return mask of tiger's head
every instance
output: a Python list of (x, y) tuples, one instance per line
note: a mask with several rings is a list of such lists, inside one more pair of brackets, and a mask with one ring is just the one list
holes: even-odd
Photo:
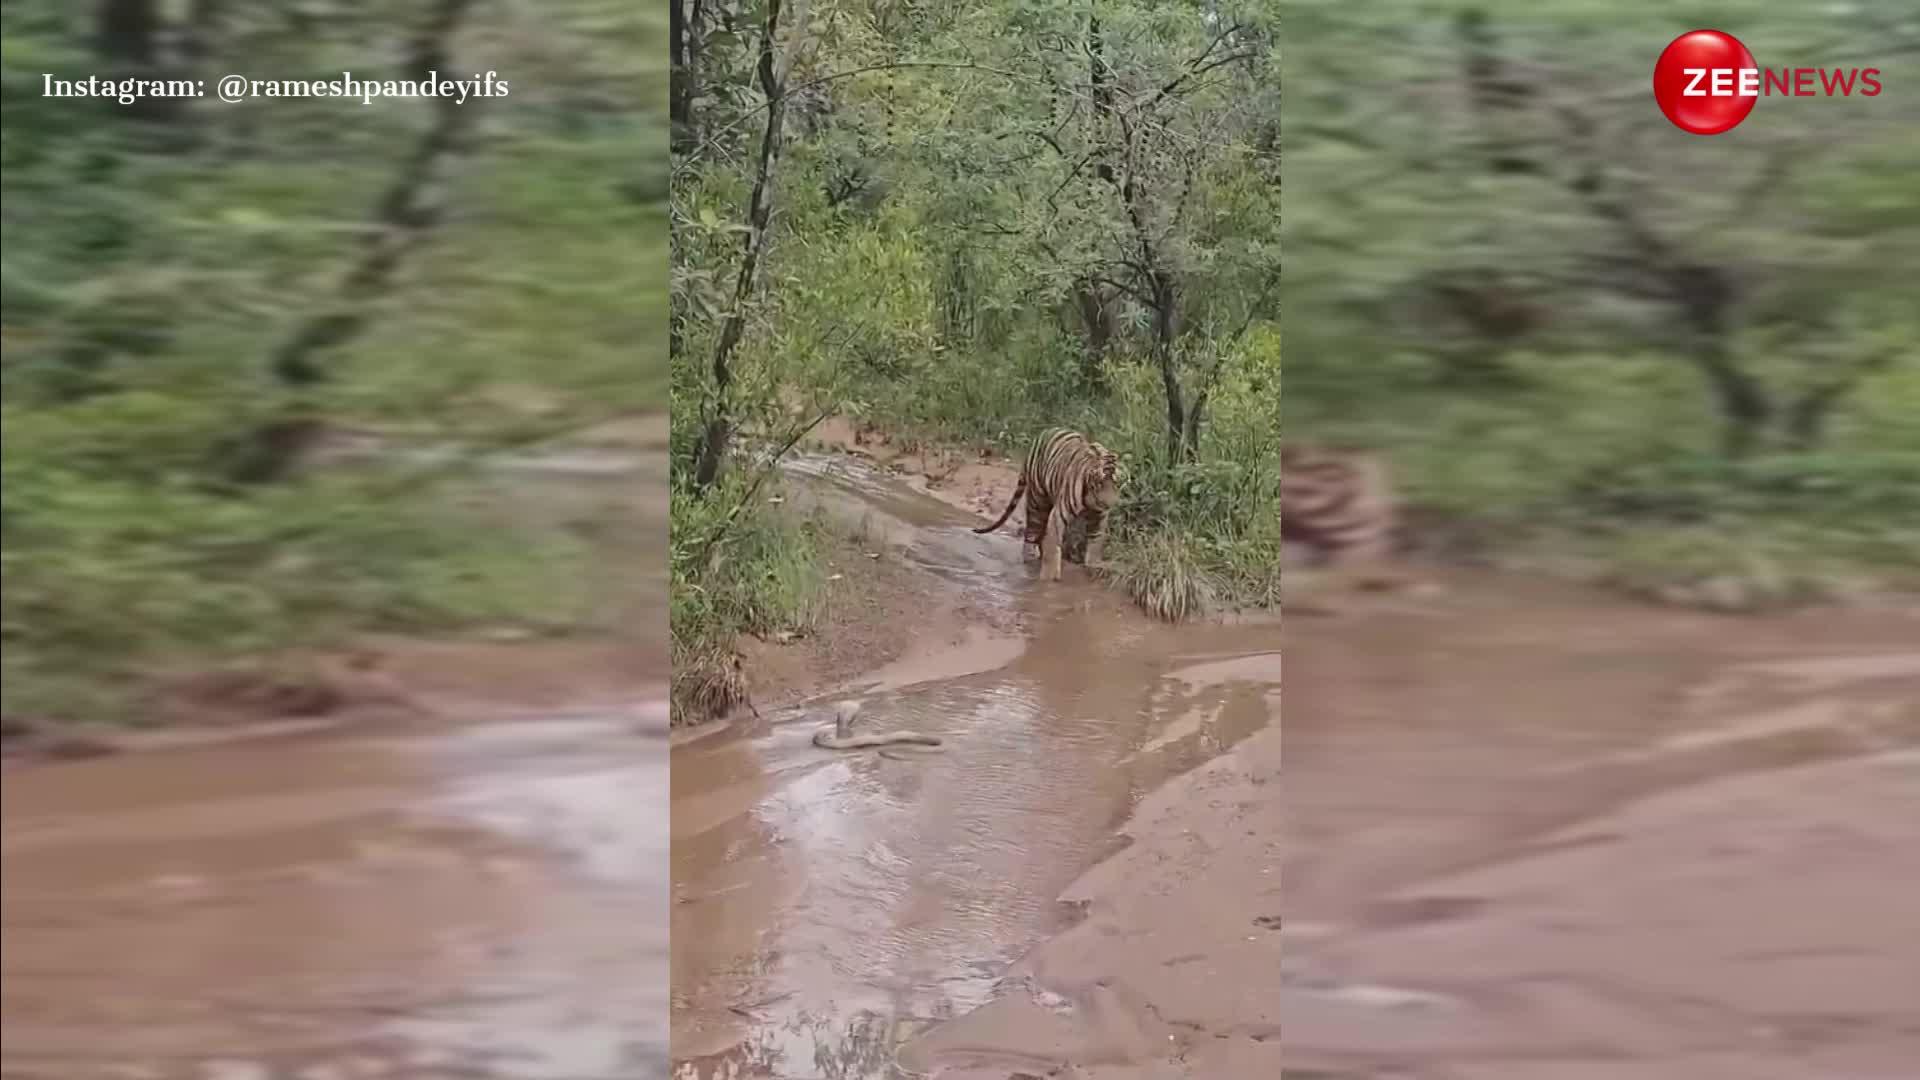
[(1103, 512), (1112, 510), (1120, 502), (1120, 487), (1123, 477), (1121, 462), (1117, 454), (1096, 443), (1092, 448), (1098, 459), (1097, 465), (1089, 471), (1086, 482), (1084, 499), (1088, 506)]

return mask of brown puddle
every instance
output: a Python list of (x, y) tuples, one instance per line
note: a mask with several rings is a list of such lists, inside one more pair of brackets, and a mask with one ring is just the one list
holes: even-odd
[[(667, 1075), (667, 769), (664, 640), (641, 632), (614, 704), (584, 708), (478, 708), (441, 722), (349, 727), (180, 746), (78, 762), (27, 765), (6, 772), (3, 795), (0, 992), (5, 1080), (435, 1080), (626, 1080)], [(456, 647), (428, 651), (433, 682), (479, 695), (518, 678), (510, 665), (463, 680)], [(664, 576), (640, 572), (614, 603), (663, 611)], [(664, 535), (664, 507), (648, 507), (640, 526)], [(550, 513), (567, 485), (550, 483), (537, 513)], [(545, 675), (532, 700), (553, 697)]]
[(4, 784), (5, 1076), (204, 1078), (275, 1076), (590, 1078), (663, 1075), (664, 832), (659, 805), (633, 795), (666, 786), (664, 741), (635, 735), (629, 716), (488, 725), (434, 735), (269, 739), (18, 770)]
[(1438, 596), (1366, 599), (1340, 619), (1297, 617), (1286, 622), (1285, 735), (1275, 724), (1151, 794), (1124, 826), (1132, 842), (1064, 890), (1086, 917), (1021, 956), (994, 1002), (924, 1033), (901, 1049), (896, 1075), (950, 1080), (1202, 1080), (1283, 1076), (1289, 1080), (1910, 1080), (1920, 1056), (1920, 951), (1911, 904), (1920, 868), (1920, 613), (1831, 611), (1771, 620), (1664, 613), (1575, 589), (1463, 572)]
[(944, 748), (903, 759), (815, 748), (810, 737), (828, 721), (825, 701), (768, 715), (764, 730), (690, 742), (673, 750), (673, 1048), (678, 1078), (779, 1076), (894, 1077), (897, 1048), (934, 1023), (982, 1006), (1001, 990), (1001, 974), (1032, 945), (1074, 921), (1057, 898), (1083, 871), (1116, 848), (1116, 830), (1148, 791), (1261, 729), (1269, 718), (1263, 683), (1278, 678), (1277, 625), (1165, 627), (1151, 622), (1071, 568), (1062, 583), (1042, 584), (1010, 535), (980, 537), (968, 531), (980, 521), (850, 462), (800, 455), (794, 465), (813, 501), (856, 521), (982, 609), (1010, 613), (1018, 637), (981, 634), (952, 653), (906, 657), (830, 696), (862, 699), (861, 730), (907, 729), (942, 736)]
[(1825, 611), (1785, 617), (1741, 618), (1656, 611), (1554, 586), (1457, 574), (1449, 595), (1422, 608), (1382, 609), (1345, 618), (1288, 622), (1284, 808), (1287, 927), (1280, 996), (1289, 1077), (1434, 1077), (1464, 1080), (1619, 1077), (1629, 1080), (1896, 1080), (1920, 1063), (1920, 948), (1910, 896), (1920, 895), (1920, 625), (1913, 612)]

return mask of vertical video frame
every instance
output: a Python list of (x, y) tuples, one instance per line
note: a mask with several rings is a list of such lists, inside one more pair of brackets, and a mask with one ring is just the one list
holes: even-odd
[(1278, 19), (1273, 4), (1108, 2), (1059, 5), (675, 0), (672, 35), (672, 1049), (677, 1079), (1068, 1076), (1083, 1063), (1126, 1063), (1119, 1075), (1277, 1076), (1277, 1018), (1232, 973), (1278, 969), (1279, 831), (1257, 820), (1277, 803), (1280, 597), (1280, 121)]

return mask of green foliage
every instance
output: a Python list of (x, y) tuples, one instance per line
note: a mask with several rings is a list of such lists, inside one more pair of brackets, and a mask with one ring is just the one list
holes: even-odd
[[(416, 630), (502, 620), (550, 628), (593, 624), (595, 544), (528, 513), (526, 493), (506, 498), (457, 468), (442, 478), (399, 481), (392, 466), (328, 470), (239, 491), (224, 481), (236, 440), (287, 402), (267, 359), (304, 320), (334, 302), (342, 278), (362, 255), (379, 198), (417, 147), (431, 109), (425, 101), (195, 100), (171, 120), (147, 120), (110, 101), (42, 97), (40, 76), (104, 71), (91, 46), (97, 5), (9, 2), (0, 23), (0, 96), (8, 116), (0, 141), (6, 196), (0, 212), (0, 390), (4, 390), (5, 713), (123, 716), (126, 692), (153, 664), (296, 644), (372, 628)], [(363, 329), (326, 361), (331, 376), (305, 403), (322, 424), (480, 447), (659, 405), (667, 371), (656, 329), (664, 312), (665, 116), (635, 84), (664, 91), (660, 20), (602, 0), (574, 0), (544, 9), (536, 25), (511, 9), (481, 4), (452, 45), (462, 71), (494, 69), (513, 86), (509, 98), (470, 99), (485, 132), (450, 163), (443, 213), (382, 295), (365, 307)], [(423, 9), (220, 5), (204, 39), (207, 66), (289, 78), (388, 78)], [(190, 17), (180, 5), (160, 5), (171, 24)]]
[[(1674, 131), (1650, 102), (1644, 74), (1670, 36), (1699, 25), (1720, 25), (1748, 43), (1764, 65), (1869, 65), (1920, 41), (1920, 24), (1890, 7), (1838, 15), (1753, 3), (1629, 18), (1587, 0), (1484, 5), (1488, 42), (1474, 47), (1457, 28), (1457, 6), (1401, 0), (1381, 5), (1294, 4), (1286, 22), (1297, 91), (1288, 101), (1289, 387), (1282, 413), (1287, 434), (1358, 441), (1387, 451), (1416, 524), (1412, 540), (1435, 547), (1464, 537), (1514, 550), (1571, 548), (1613, 568), (1607, 576), (1638, 591), (1729, 608), (1734, 592), (1760, 603), (1785, 602), (1866, 572), (1910, 582), (1920, 535), (1914, 495), (1920, 456), (1920, 319), (1907, 287), (1920, 265), (1920, 200), (1909, 180), (1920, 164), (1912, 87), (1890, 81), (1880, 98), (1767, 100), (1731, 135), (1702, 139)], [(1497, 62), (1532, 89), (1525, 102), (1496, 116), (1475, 112), (1469, 58)], [(1824, 400), (1824, 423), (1796, 428), (1796, 417)]]
[(1623, 591), (1657, 601), (1730, 613), (1751, 613), (1840, 598), (1856, 586), (1835, 564), (1819, 565), (1817, 548), (1811, 551), (1764, 533), (1747, 536), (1701, 527), (1631, 532), (1611, 547), (1599, 580)]
[[(796, 415), (833, 410), (915, 439), (993, 448), (1017, 457), (1038, 430), (1059, 424), (1085, 430), (1128, 458), (1127, 507), (1114, 527), (1113, 556), (1151, 568), (1173, 553), (1188, 581), (1211, 577), (1225, 603), (1271, 603), (1277, 567), (1278, 62), (1271, 5), (1220, 3), (1216, 26), (1198, 10), (1135, 2), (916, 8), (852, 0), (809, 5), (806, 27), (788, 29), (781, 42), (793, 57), (784, 144), (777, 164), (775, 224), (740, 348), (730, 359), (729, 413), (754, 445), (779, 440)], [(684, 335), (673, 378), (676, 477), (685, 477), (718, 397), (710, 367), (722, 318), (731, 312), (763, 102), (747, 66), (758, 44), (759, 23), (739, 18), (696, 58), (702, 94), (693, 103), (701, 147), (675, 165), (674, 291)], [(1180, 330), (1164, 354), (1189, 408), (1203, 390), (1209, 395), (1191, 461), (1168, 454), (1168, 414), (1153, 315), (1157, 272)], [(1098, 289), (1112, 326), (1097, 351), (1074, 301), (1077, 288)], [(1105, 83), (1122, 113), (1098, 120), (1087, 58), (1097, 18)], [(677, 566), (676, 590), (733, 590), (712, 580), (713, 567)], [(676, 503), (676, 548), (703, 498), (726, 506), (725, 494), (688, 495)], [(1175, 614), (1197, 609), (1183, 589)]]
[(1114, 574), (1121, 588), (1143, 609), (1153, 616), (1169, 622), (1185, 621), (1204, 615), (1214, 604), (1217, 591), (1201, 560), (1197, 559), (1180, 533), (1171, 531), (1147, 533), (1141, 542), (1123, 550), (1116, 560)]
[(1605, 517), (1684, 523), (1775, 516), (1842, 527), (1848, 522), (1882, 522), (1920, 529), (1920, 459), (1910, 454), (1865, 452), (1781, 455), (1732, 461), (1715, 456), (1683, 457), (1665, 455), (1588, 474), (1575, 482), (1570, 493), (1580, 509)]
[(821, 558), (828, 526), (822, 521), (766, 512), (759, 504), (749, 502), (751, 481), (731, 473), (704, 496), (694, 493), (684, 473), (676, 475), (672, 499), (670, 632), (673, 673), (672, 700), (675, 724), (695, 723), (720, 714), (746, 698), (745, 685), (739, 676), (734, 641), (742, 633), (768, 638), (810, 632), (820, 616), (826, 577)]
[(816, 562), (823, 523), (775, 514), (731, 511), (745, 495), (738, 478), (730, 478), (716, 498), (700, 498), (682, 485), (674, 491), (674, 526), (671, 542), (675, 579), (686, 584), (673, 594), (671, 619), (676, 642), (699, 642), (722, 635), (745, 633), (766, 637), (810, 629), (817, 618), (823, 576)]
[[(1212, 582), (1203, 593), (1227, 602), (1252, 607), (1277, 606), (1280, 563), (1277, 453), (1273, 403), (1279, 392), (1278, 331), (1261, 331), (1235, 345), (1249, 355), (1233, 363), (1212, 396), (1211, 413), (1196, 460), (1168, 462), (1164, 455), (1157, 374), (1138, 365), (1116, 377), (1104, 428), (1114, 433), (1110, 443), (1131, 465), (1113, 527), (1115, 557), (1136, 576), (1161, 567), (1171, 588), (1185, 579)], [(1177, 612), (1198, 611), (1212, 605), (1206, 603), (1174, 607)]]

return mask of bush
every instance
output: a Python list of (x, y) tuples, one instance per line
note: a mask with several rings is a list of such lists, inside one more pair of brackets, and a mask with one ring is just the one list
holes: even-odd
[(746, 699), (746, 688), (734, 642), (740, 633), (766, 637), (810, 631), (820, 617), (825, 577), (820, 557), (822, 521), (767, 512), (756, 503), (735, 513), (751, 481), (737, 475), (726, 476), (704, 497), (692, 492), (686, 473), (677, 474), (672, 503), (672, 582), (670, 615), (673, 670), (673, 724), (686, 725), (720, 715)]
[(1168, 622), (1181, 622), (1202, 616), (1213, 608), (1218, 591), (1208, 572), (1179, 533), (1169, 530), (1145, 534), (1135, 543), (1124, 548), (1116, 560), (1114, 574), (1120, 588), (1144, 610), (1155, 617)]

